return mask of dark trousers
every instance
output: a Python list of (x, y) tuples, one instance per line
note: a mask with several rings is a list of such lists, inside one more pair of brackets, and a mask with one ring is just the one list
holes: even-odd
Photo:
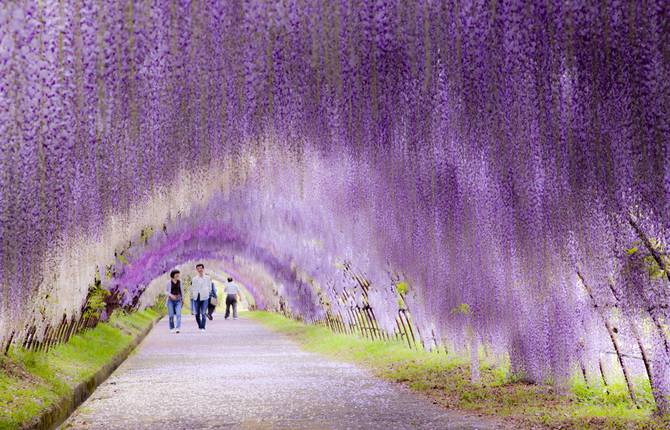
[(195, 316), (199, 329), (205, 329), (206, 321), (207, 320), (206, 315), (208, 300), (194, 300), (194, 304)]
[(237, 319), (237, 296), (232, 294), (228, 294), (226, 298), (226, 307), (225, 318), (227, 319), (230, 315), (230, 309), (232, 305), (233, 311), (233, 317)]
[(212, 305), (211, 302), (208, 304), (208, 308), (207, 313), (210, 318), (211, 318), (216, 307), (217, 306)]

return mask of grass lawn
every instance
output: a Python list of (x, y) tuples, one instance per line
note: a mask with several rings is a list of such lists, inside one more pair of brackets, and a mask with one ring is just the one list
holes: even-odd
[(560, 393), (548, 385), (531, 385), (510, 380), (507, 362), (500, 365), (482, 364), (481, 369), (482, 384), (474, 387), (470, 382), (469, 363), (465, 357), (432, 352), (411, 350), (399, 342), (372, 341), (357, 336), (336, 334), (324, 327), (303, 324), (274, 313), (262, 312), (249, 312), (242, 315), (259, 322), (271, 329), (287, 335), (298, 342), (307, 350), (365, 366), (384, 378), (405, 384), (417, 391), (427, 395), (444, 407), (498, 417), (518, 428), (583, 429), (670, 429), (670, 418), (663, 419), (653, 416), (653, 401), (647, 384), (638, 394), (640, 405), (638, 409), (629, 401), (623, 380), (611, 385), (606, 389), (602, 387), (586, 387), (582, 380), (575, 378), (567, 393)]
[(114, 314), (107, 323), (103, 323), (72, 337), (68, 343), (59, 345), (51, 349), (48, 353), (27, 351), (20, 348), (11, 349), (8, 356), (0, 356), (0, 430), (15, 429), (39, 415), (42, 410), (48, 407), (65, 395), (70, 395), (74, 387), (92, 376), (102, 367), (111, 361), (113, 357), (125, 349), (142, 330), (149, 326), (158, 315), (156, 311), (148, 309), (130, 314)]

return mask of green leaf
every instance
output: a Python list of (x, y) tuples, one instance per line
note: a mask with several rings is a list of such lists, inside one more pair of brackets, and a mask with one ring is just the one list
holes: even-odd
[(406, 295), (409, 290), (409, 284), (405, 281), (401, 281), (397, 283), (396, 282), (395, 288), (396, 286), (396, 291), (401, 295)]
[(451, 312), (453, 314), (471, 315), (472, 313), (470, 306), (466, 303), (461, 303), (461, 304), (454, 308)]

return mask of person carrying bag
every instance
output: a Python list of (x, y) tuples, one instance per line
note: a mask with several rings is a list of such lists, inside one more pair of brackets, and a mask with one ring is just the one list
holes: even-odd
[(209, 320), (213, 320), (213, 313), (215, 309), (218, 304), (217, 290), (214, 284), (214, 282), (212, 282), (210, 292), (209, 299), (207, 316)]

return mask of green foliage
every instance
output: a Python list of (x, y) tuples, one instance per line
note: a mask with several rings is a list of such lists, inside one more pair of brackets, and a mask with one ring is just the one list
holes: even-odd
[(466, 303), (461, 303), (456, 307), (451, 310), (452, 314), (471, 315), (472, 313), (470, 305)]
[(30, 351), (19, 348), (10, 349), (9, 357), (3, 357), (0, 363), (0, 430), (17, 429), (64, 396), (69, 396), (76, 385), (88, 379), (115, 356), (128, 347), (133, 339), (159, 315), (153, 310), (149, 309), (144, 311), (127, 314), (120, 312), (114, 313), (108, 323), (103, 323), (72, 337), (68, 343), (56, 346), (47, 353)]
[(505, 361), (502, 365), (495, 366), (491, 366), (486, 368), (487, 364), (483, 361), (483, 366), (486, 370), (490, 371), (493, 377), (491, 384), (493, 386), (502, 386), (510, 382), (511, 377), (509, 365), (509, 361)]
[(410, 287), (407, 281), (401, 281), (395, 284), (397, 293), (402, 296), (405, 296), (408, 292)]
[[(623, 379), (611, 381), (607, 386), (601, 385), (587, 385), (581, 376), (573, 378), (571, 385), (571, 390), (576, 399), (586, 406), (605, 406), (620, 407), (635, 409), (635, 405), (633, 405), (628, 393), (628, 388)], [(655, 404), (653, 396), (651, 392), (651, 387), (647, 378), (640, 378), (634, 382), (639, 407), (638, 411), (645, 412), (654, 409)]]
[(106, 308), (106, 304), (105, 299), (111, 294), (106, 289), (102, 288), (100, 281), (96, 280), (94, 284), (90, 285), (89, 288), (86, 306), (84, 310), (84, 317), (93, 317), (98, 318), (103, 310)]
[(88, 299), (86, 303), (86, 307), (84, 310), (84, 317), (100, 317), (100, 315), (107, 305), (106, 306), (105, 300), (109, 295), (109, 291), (102, 288), (94, 288), (89, 290)]
[[(653, 238), (649, 238), (647, 244), (637, 240), (632, 247), (626, 250), (627, 255), (632, 258), (637, 256), (641, 256), (644, 262), (644, 266), (650, 279), (655, 280), (667, 277), (666, 269), (670, 266), (670, 258), (662, 244), (658, 239)], [(652, 253), (649, 249), (650, 246), (656, 256), (652, 255)], [(656, 258), (656, 257), (660, 259), (660, 265)]]
[(155, 231), (153, 227), (149, 227), (142, 229), (140, 233), (140, 239), (142, 243), (147, 244), (148, 240), (154, 235)]
[(166, 293), (160, 293), (156, 298), (155, 302), (154, 303), (151, 307), (156, 313), (163, 315), (167, 314), (167, 305), (166, 303), (167, 297)]
[[(666, 271), (661, 267), (653, 256), (649, 255), (644, 258), (644, 259), (649, 277), (653, 280), (663, 279), (666, 275)], [(668, 263), (664, 260), (668, 259), (666, 257), (661, 257), (663, 264), (668, 268)]]
[(122, 264), (127, 265), (129, 264), (128, 260), (123, 253), (121, 253), (117, 255), (117, 258)]
[[(414, 360), (417, 353), (406, 348), (403, 343), (398, 341), (386, 342), (368, 340), (360, 337), (336, 334), (327, 329), (319, 326), (303, 324), (277, 314), (264, 312), (252, 312), (245, 314), (256, 320), (299, 341), (309, 350), (330, 355), (335, 355), (341, 358), (372, 365), (402, 361), (407, 362)], [(426, 357), (434, 359), (436, 355), (425, 352), (420, 352)]]

